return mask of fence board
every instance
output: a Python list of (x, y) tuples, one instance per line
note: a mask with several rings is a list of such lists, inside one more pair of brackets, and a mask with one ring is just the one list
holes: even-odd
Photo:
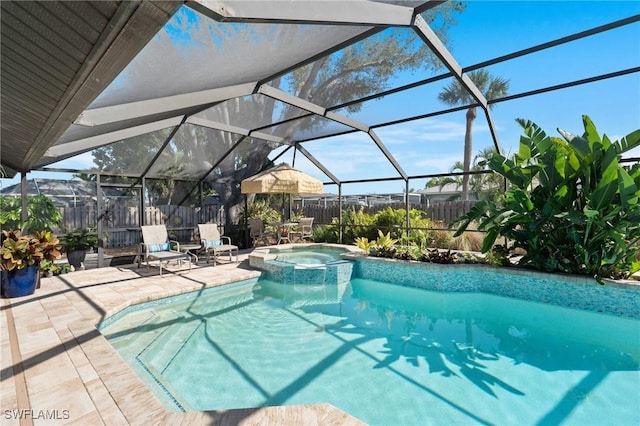
[[(180, 206), (159, 206), (145, 208), (145, 223), (151, 225), (166, 224), (171, 238), (181, 241), (193, 241), (196, 235), (197, 224), (211, 222), (222, 225), (224, 221), (223, 209), (215, 206), (207, 206), (203, 208), (195, 208)], [(112, 248), (129, 247), (140, 243), (141, 239), (139, 215), (139, 208), (122, 205), (111, 205), (108, 210), (108, 214), (104, 216), (103, 228), (107, 235), (105, 245)], [(77, 207), (59, 207), (62, 217), (62, 226), (53, 230), (60, 235), (65, 233), (67, 229), (88, 228), (95, 228), (98, 221), (95, 206), (88, 205)]]

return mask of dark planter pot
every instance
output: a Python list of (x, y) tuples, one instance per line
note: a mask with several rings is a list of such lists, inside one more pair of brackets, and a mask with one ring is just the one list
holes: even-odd
[(82, 262), (84, 262), (86, 255), (86, 250), (77, 250), (67, 253), (67, 258), (70, 265), (74, 266), (74, 268), (79, 269), (81, 266)]
[(1, 284), (1, 291), (2, 297), (10, 298), (26, 296), (34, 293), (38, 281), (39, 273), (39, 265), (35, 264), (22, 269), (10, 271), (2, 271)]

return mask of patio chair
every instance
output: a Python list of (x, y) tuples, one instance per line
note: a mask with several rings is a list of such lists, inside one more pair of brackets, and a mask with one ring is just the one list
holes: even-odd
[(297, 229), (291, 232), (291, 237), (295, 236), (299, 236), (302, 241), (305, 241), (306, 238), (311, 238), (313, 234), (312, 227), (314, 219), (313, 217), (304, 217), (299, 220)]
[[(150, 266), (150, 261), (159, 261), (160, 277), (162, 274), (163, 262), (168, 262), (174, 260), (178, 261), (180, 265), (183, 260), (187, 261), (189, 265), (189, 272), (191, 269), (191, 256), (187, 253), (181, 252), (179, 243), (176, 241), (169, 240), (167, 230), (165, 225), (148, 225), (141, 226), (142, 236), (142, 255), (147, 265), (147, 271)], [(138, 261), (138, 267), (140, 267), (141, 259), (139, 256)]]
[(236, 264), (238, 260), (238, 248), (236, 245), (232, 245), (230, 237), (225, 236), (221, 236), (217, 226), (215, 223), (210, 223), (206, 224), (198, 224), (199, 233), (201, 245), (201, 252), (205, 252), (208, 264), (210, 260), (211, 254), (213, 254), (213, 259), (214, 267), (216, 264), (216, 259), (219, 253), (229, 253), (229, 260), (232, 261), (232, 256), (235, 251)]
[(268, 245), (269, 243), (269, 237), (275, 237), (275, 233), (266, 231), (263, 220), (260, 218), (250, 218), (249, 221), (249, 235), (252, 240), (252, 244), (255, 248), (257, 242), (261, 241)]

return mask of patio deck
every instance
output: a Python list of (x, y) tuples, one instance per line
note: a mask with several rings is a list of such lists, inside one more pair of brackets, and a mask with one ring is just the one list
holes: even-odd
[(40, 288), (31, 296), (2, 300), (0, 320), (1, 364), (0, 389), (3, 425), (80, 424), (84, 425), (165, 424), (356, 424), (363, 423), (329, 404), (306, 405), (252, 409), (178, 413), (168, 412), (95, 327), (98, 322), (129, 305), (254, 277), (261, 273), (248, 268), (248, 252), (240, 253), (239, 264), (225, 263), (213, 267), (202, 262), (194, 266), (191, 272), (167, 273), (161, 279), (154, 267), (148, 274), (146, 267), (127, 266), (85, 270), (42, 279)]

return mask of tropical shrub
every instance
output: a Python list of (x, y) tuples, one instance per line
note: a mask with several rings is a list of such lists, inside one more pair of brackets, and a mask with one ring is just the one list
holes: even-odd
[[(412, 229), (409, 233), (408, 240), (405, 237), (405, 232), (407, 215), (405, 209), (394, 209), (389, 207), (376, 213), (373, 217), (373, 223), (377, 230), (381, 230), (389, 232), (393, 238), (400, 239), (408, 243), (416, 243), (422, 247), (426, 247), (431, 232), (428, 228), (433, 227), (433, 223), (430, 219), (425, 217), (425, 213), (417, 209), (409, 209), (409, 222)], [(413, 229), (415, 228), (426, 228), (424, 229)]]
[(433, 249), (428, 249), (423, 252), (419, 258), (420, 261), (442, 264), (451, 264), (456, 263), (457, 259), (457, 253), (452, 253), (450, 249), (446, 251), (435, 248)]
[(81, 250), (81, 251), (90, 249), (98, 246), (98, 236), (95, 230), (90, 228), (78, 228), (73, 230), (67, 228), (65, 235), (60, 237), (60, 242), (66, 253)]
[(62, 224), (62, 214), (46, 196), (42, 195), (27, 197), (28, 220), (22, 224), (21, 219), (22, 206), (20, 197), (0, 196), (0, 224), (3, 229), (19, 229), (23, 232), (27, 232), (30, 230), (52, 230)]
[(395, 257), (397, 250), (396, 244), (399, 240), (391, 238), (390, 232), (383, 234), (382, 231), (378, 230), (378, 237), (375, 241), (374, 248), (376, 255), (380, 257), (393, 258)]
[(381, 230), (390, 234), (390, 237), (400, 240), (404, 235), (403, 229), (406, 225), (406, 209), (395, 209), (388, 207), (375, 213), (373, 217), (373, 223), (377, 230)]
[(417, 245), (413, 244), (408, 246), (402, 246), (397, 249), (395, 256), (397, 259), (404, 260), (417, 260), (420, 258), (421, 254), (420, 248)]
[(600, 136), (589, 117), (583, 116), (584, 133), (581, 137), (559, 130), (563, 138), (547, 136), (541, 128), (529, 121), (517, 120), (524, 130), (518, 152), (511, 160), (495, 153), (487, 162), (489, 168), (507, 179), (510, 186), (499, 203), (480, 201), (460, 220), (456, 235), (460, 235), (474, 220), (479, 222), (478, 230), (487, 231), (481, 251), (488, 252), (500, 235), (511, 241), (507, 251), (522, 249), (525, 253), (517, 263), (521, 266), (547, 271), (556, 271), (600, 277), (623, 278), (640, 269), (640, 263), (637, 258), (640, 238), (640, 165), (625, 166), (620, 164), (619, 155), (640, 145), (640, 129), (613, 143), (606, 135)]
[[(343, 230), (343, 242), (346, 244), (351, 244), (359, 237), (365, 237), (371, 239), (375, 238), (377, 231), (374, 224), (374, 217), (367, 213), (366, 214), (361, 206), (357, 211), (353, 205), (350, 208), (344, 211), (342, 216)], [(334, 218), (332, 221), (332, 225), (338, 227), (338, 218)]]
[(355, 240), (354, 244), (359, 248), (365, 252), (367, 254), (369, 254), (374, 247), (375, 249), (375, 242), (373, 241), (369, 241), (368, 238), (364, 237), (359, 237)]
[(487, 264), (495, 266), (510, 266), (511, 262), (509, 258), (510, 254), (510, 250), (507, 246), (503, 245), (496, 245), (486, 253), (485, 260)]
[(269, 205), (267, 201), (261, 200), (257, 200), (253, 202), (247, 204), (247, 210), (243, 209), (240, 214), (239, 221), (240, 224), (244, 224), (247, 219), (254, 218), (261, 218), (264, 223), (271, 223), (280, 221), (280, 213)]
[(74, 270), (72, 266), (66, 263), (56, 263), (51, 260), (44, 259), (40, 263), (40, 270), (42, 274), (47, 275), (57, 275), (64, 274), (70, 272)]
[[(343, 226), (343, 243), (348, 244), (354, 244), (357, 238), (362, 237), (372, 240), (376, 239), (380, 230), (390, 234), (390, 238), (401, 239), (408, 244), (412, 242), (424, 247), (426, 246), (431, 232), (428, 228), (433, 226), (432, 221), (424, 216), (425, 212), (415, 209), (410, 209), (409, 214), (411, 228), (426, 228), (424, 229), (411, 229), (408, 240), (405, 236), (406, 222), (406, 209), (393, 209), (389, 207), (374, 214), (365, 213), (362, 207), (357, 209), (353, 206), (343, 212), (342, 220)], [(314, 242), (338, 242), (338, 231), (339, 223), (338, 218), (333, 218), (330, 224), (314, 232)]]
[(44, 230), (40, 232), (36, 231), (31, 235), (22, 235), (19, 230), (3, 230), (0, 236), (0, 264), (2, 268), (11, 271), (17, 269), (19, 270), (35, 264), (39, 264), (42, 260), (53, 260), (61, 257), (59, 242), (58, 238), (50, 231)]
[(328, 225), (319, 225), (313, 227), (313, 231), (312, 240), (315, 242), (339, 243), (338, 227), (337, 224), (337, 220), (335, 217), (332, 221), (332, 224)]
[(371, 241), (365, 237), (360, 237), (356, 239), (355, 245), (369, 255), (376, 257), (390, 258), (403, 260), (407, 261), (411, 260), (432, 263), (447, 264), (470, 263), (485, 263), (484, 259), (482, 259), (470, 253), (455, 253), (450, 250), (428, 249), (423, 249), (413, 242), (409, 245), (398, 245), (398, 240), (391, 238), (390, 233), (385, 234), (381, 231), (378, 231), (378, 239)]

